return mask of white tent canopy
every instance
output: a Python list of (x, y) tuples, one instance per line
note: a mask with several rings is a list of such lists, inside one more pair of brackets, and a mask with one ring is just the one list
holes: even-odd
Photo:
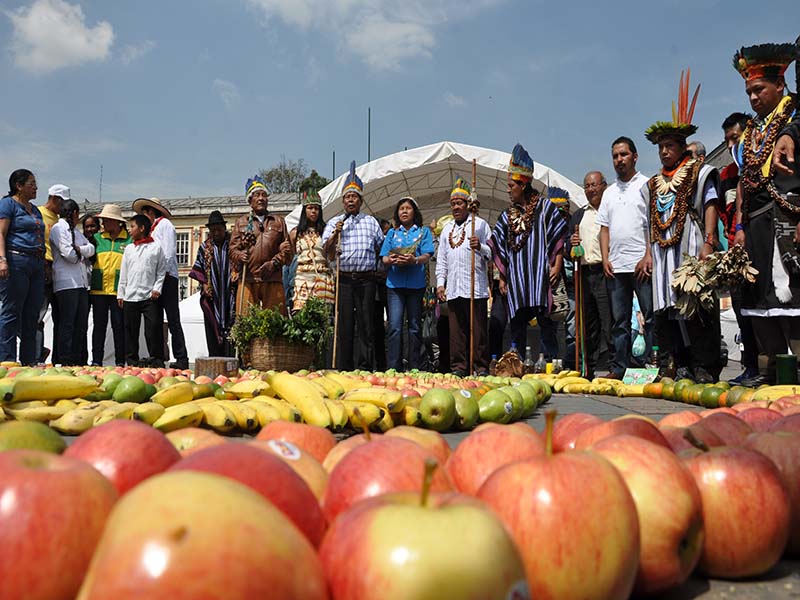
[[(510, 153), (447, 141), (400, 152), (376, 159), (357, 168), (356, 172), (364, 184), (364, 205), (361, 210), (376, 216), (391, 219), (396, 202), (403, 196), (412, 196), (420, 206), (425, 223), (449, 213), (449, 195), (457, 178), (461, 177), (472, 183), (472, 159), (477, 163), (477, 195), (481, 205), (480, 216), (492, 225), (508, 205), (507, 175)], [(534, 185), (541, 191), (552, 185), (569, 191), (573, 208), (584, 206), (587, 202), (582, 188), (569, 179), (537, 161), (534, 166)], [(341, 197), (347, 172), (319, 191), (326, 220), (342, 212)], [(290, 229), (297, 225), (302, 207), (297, 207), (285, 218)]]

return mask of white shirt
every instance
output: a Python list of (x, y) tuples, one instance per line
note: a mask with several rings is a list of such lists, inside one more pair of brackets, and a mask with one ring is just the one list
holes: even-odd
[(641, 192), (642, 187), (647, 184), (648, 178), (638, 172), (629, 181), (623, 182), (618, 179), (605, 190), (596, 219), (597, 225), (607, 227), (609, 231), (609, 260), (616, 273), (630, 273), (635, 271), (635, 265), (645, 256), (648, 237), (648, 204)]
[(168, 219), (161, 217), (157, 222), (152, 229), (151, 235), (161, 248), (165, 258), (167, 273), (173, 277), (178, 278), (177, 254), (176, 231), (172, 223)]
[(150, 299), (153, 291), (161, 292), (166, 274), (166, 261), (160, 246), (154, 242), (137, 245), (133, 243), (129, 244), (124, 250), (118, 286), (117, 298), (130, 302), (137, 302)]
[(49, 241), (53, 259), (53, 291), (56, 292), (64, 290), (89, 287), (88, 273), (85, 260), (94, 256), (95, 248), (87, 239), (80, 230), (74, 228), (74, 244), (80, 249), (80, 257), (73, 247), (73, 236), (65, 219), (61, 218), (51, 227)]
[(597, 222), (597, 217), (599, 210), (594, 208), (591, 204), (587, 204), (579, 226), (579, 233), (584, 253), (582, 260), (582, 264), (589, 264), (594, 265), (602, 263), (602, 255), (599, 242), (600, 226)]
[[(448, 300), (459, 298), (470, 298), (471, 268), (471, 251), (469, 241), (471, 234), (471, 215), (459, 226), (453, 220), (447, 223), (440, 234), (438, 250), (436, 260), (436, 273), (437, 287), (444, 286)], [(480, 249), (476, 256), (475, 265), (475, 279), (474, 298), (481, 299), (489, 297), (489, 288), (487, 276), (487, 261), (491, 259), (491, 250), (488, 244), (490, 233), (488, 225), (484, 220), (478, 217), (475, 221), (475, 233), (480, 243)], [(452, 249), (449, 239), (453, 231), (453, 241), (458, 242), (463, 231), (463, 242), (457, 247)]]

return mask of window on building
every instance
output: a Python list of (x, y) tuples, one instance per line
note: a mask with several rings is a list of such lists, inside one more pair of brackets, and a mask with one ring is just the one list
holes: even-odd
[(187, 266), (189, 263), (189, 233), (187, 232), (176, 234), (176, 255), (178, 266)]
[(183, 300), (188, 297), (189, 293), (189, 280), (188, 276), (181, 276), (178, 278), (179, 282), (179, 300)]

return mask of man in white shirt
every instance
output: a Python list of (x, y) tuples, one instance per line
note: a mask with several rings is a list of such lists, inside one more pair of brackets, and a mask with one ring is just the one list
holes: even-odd
[(157, 302), (166, 316), (172, 341), (172, 351), (176, 361), (169, 366), (179, 369), (188, 369), (189, 364), (184, 335), (180, 319), (176, 231), (170, 220), (171, 215), (168, 209), (162, 205), (158, 198), (140, 198), (133, 202), (133, 212), (147, 216), (152, 225), (151, 236), (160, 247), (166, 260), (167, 272), (162, 292)]
[(618, 179), (606, 189), (595, 221), (600, 227), (600, 248), (613, 319), (611, 334), (615, 353), (609, 364), (609, 377), (621, 379), (631, 362), (631, 334), (630, 325), (634, 291), (638, 299), (645, 322), (645, 357), (649, 357), (652, 345), (653, 323), (652, 261), (648, 233), (648, 205), (641, 191), (649, 179), (636, 170), (637, 152), (635, 144), (630, 138), (620, 137), (612, 143), (612, 158)]
[(605, 369), (613, 352), (611, 339), (612, 316), (606, 281), (604, 274), (602, 254), (600, 246), (600, 226), (596, 221), (607, 184), (604, 174), (598, 171), (591, 171), (584, 178), (584, 190), (589, 203), (574, 213), (570, 221), (570, 247), (581, 245), (585, 253), (580, 259), (581, 288), (583, 297), (583, 321), (585, 325), (583, 333), (586, 337), (586, 360), (589, 374), (593, 374), (597, 368)]
[[(452, 373), (461, 376), (467, 375), (470, 344), (470, 331), (475, 333), (474, 368), (478, 374), (488, 374), (488, 352), (487, 311), (489, 291), (487, 275), (487, 265), (492, 255), (488, 242), (490, 235), (489, 225), (483, 219), (471, 215), (467, 209), (467, 202), (472, 188), (459, 177), (451, 194), (450, 204), (454, 220), (447, 223), (440, 234), (436, 265), (437, 295), (440, 301), (447, 302), (449, 315), (450, 364)], [(470, 312), (471, 256), (474, 251), (475, 258), (474, 317), (470, 328)], [(475, 222), (475, 236), (471, 235), (473, 217)]]

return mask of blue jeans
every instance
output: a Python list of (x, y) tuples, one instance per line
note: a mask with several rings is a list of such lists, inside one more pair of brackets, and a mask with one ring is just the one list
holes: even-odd
[(17, 361), (17, 335), (20, 335), (19, 361), (24, 365), (33, 365), (37, 362), (39, 351), (36, 344), (36, 338), (39, 315), (44, 299), (44, 259), (36, 257), (7, 252), (9, 277), (0, 281), (0, 301), (3, 305), (0, 309), (0, 361)]
[(636, 293), (645, 324), (645, 341), (646, 345), (644, 357), (646, 359), (650, 356), (654, 331), (654, 321), (652, 287), (652, 282), (649, 278), (639, 283), (634, 273), (616, 273), (614, 278), (607, 280), (607, 288), (610, 301), (613, 321), (611, 333), (614, 349), (614, 355), (609, 363), (609, 370), (616, 374), (623, 374), (630, 365), (632, 344), (631, 339), (631, 323), (633, 300), (633, 293)]
[(388, 335), (387, 362), (387, 367), (399, 371), (403, 371), (402, 360), (402, 342), (403, 320), (405, 315), (408, 323), (408, 369), (420, 369), (422, 343), (420, 326), (424, 288), (417, 289), (405, 288), (387, 288)]

